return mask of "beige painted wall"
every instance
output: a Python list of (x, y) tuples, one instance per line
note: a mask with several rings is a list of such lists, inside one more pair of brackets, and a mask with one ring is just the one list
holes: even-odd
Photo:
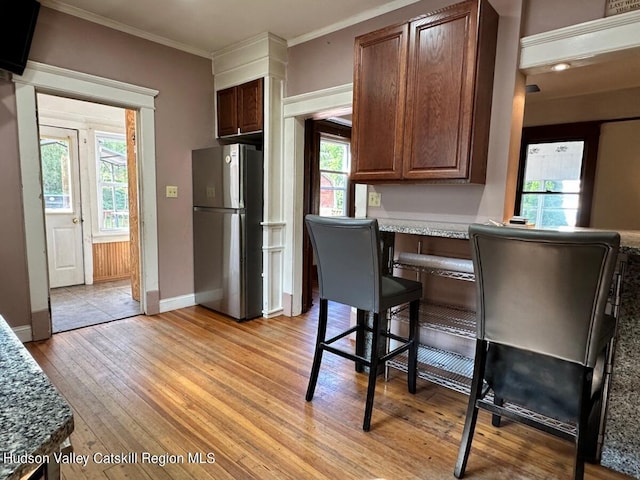
[(524, 126), (551, 125), (555, 124), (588, 121), (607, 120), (636, 117), (640, 117), (640, 88), (630, 88), (626, 89), (595, 93), (593, 94), (539, 101), (531, 100), (526, 103), (524, 122)]
[(604, 17), (606, 0), (528, 0), (525, 4), (525, 8), (523, 28), (523, 36), (528, 36)]
[(640, 163), (640, 120), (609, 122), (601, 125), (597, 171), (591, 222), (591, 226), (595, 228), (607, 228), (627, 230), (640, 230)]
[[(40, 13), (30, 54), (31, 60), (158, 90), (155, 114), (159, 278), (160, 300), (193, 293), (192, 227), (191, 218), (191, 150), (213, 145), (213, 79), (210, 59), (193, 55), (95, 24), (43, 7)], [(0, 204), (13, 207), (0, 209), (0, 223), (4, 226), (0, 235), (0, 263), (3, 273), (0, 279), (0, 312), (12, 327), (29, 323), (29, 295), (22, 214), (14, 89), (13, 83), (0, 80), (0, 156), (2, 160), (0, 179)], [(178, 185), (180, 194), (177, 199), (166, 199), (163, 194), (166, 184)]]

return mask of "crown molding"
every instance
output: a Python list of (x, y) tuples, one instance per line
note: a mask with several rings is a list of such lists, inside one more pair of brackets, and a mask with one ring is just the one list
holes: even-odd
[(177, 42), (130, 26), (87, 11), (67, 4), (58, 0), (40, 0), (41, 4), (46, 7), (67, 14), (119, 31), (160, 44), (198, 56), (211, 59), (211, 52), (188, 45)]
[(395, 0), (378, 7), (370, 9), (347, 18), (326, 27), (298, 36), (287, 41), (288, 48), (340, 30), (364, 21), (371, 19), (417, 2), (422, 0)]
[(519, 68), (526, 73), (538, 73), (554, 63), (563, 62), (577, 62), (584, 64), (600, 62), (603, 56), (616, 54), (622, 51), (640, 47), (640, 9), (622, 14), (607, 17), (525, 37), (520, 40), (521, 51)]

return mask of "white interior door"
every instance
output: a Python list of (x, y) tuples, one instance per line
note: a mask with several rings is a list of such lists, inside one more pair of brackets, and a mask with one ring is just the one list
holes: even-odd
[(78, 135), (76, 130), (54, 127), (40, 126), (40, 150), (42, 166), (42, 177), (45, 212), (46, 236), (50, 288), (54, 288), (80, 284), (84, 284), (83, 241), (78, 150)]

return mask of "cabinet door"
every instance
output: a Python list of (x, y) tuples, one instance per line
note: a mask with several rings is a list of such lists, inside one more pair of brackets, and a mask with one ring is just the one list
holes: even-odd
[(355, 48), (352, 154), (352, 180), (357, 181), (393, 180), (402, 178), (403, 137), (406, 85), (407, 41), (408, 25), (404, 24), (387, 28), (356, 38)]
[(404, 178), (465, 178), (467, 174), (473, 93), (475, 65), (475, 28), (470, 18), (470, 11), (461, 7), (455, 11), (447, 10), (446, 14), (435, 14), (411, 23), (407, 102), (409, 106), (406, 114)]
[[(441, 179), (483, 183), (486, 169), (486, 152), (492, 91), (493, 67), (495, 56), (495, 38), (497, 31), (497, 15), (490, 6), (481, 0), (464, 2), (411, 22), (408, 67), (407, 106), (404, 136), (404, 146), (403, 177), (407, 179)], [(483, 78), (477, 78), (477, 69), (482, 64), (477, 61), (479, 49), (493, 51), (493, 56), (482, 56), (482, 63), (488, 65), (490, 77), (486, 78), (487, 69), (483, 66)], [(482, 8), (482, 16), (478, 15), (478, 8)], [(479, 27), (491, 30), (479, 32)]]
[(261, 78), (241, 85), (237, 87), (238, 91), (238, 125), (240, 133), (245, 133), (261, 131), (263, 128), (263, 79)]
[(217, 92), (217, 108), (218, 130), (218, 136), (220, 137), (228, 135), (233, 135), (238, 133), (237, 96), (237, 87), (231, 87)]

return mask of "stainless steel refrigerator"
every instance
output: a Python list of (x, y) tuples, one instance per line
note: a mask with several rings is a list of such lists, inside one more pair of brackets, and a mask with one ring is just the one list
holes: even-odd
[(263, 153), (251, 145), (234, 144), (192, 151), (193, 200), (194, 280), (196, 303), (238, 320), (248, 320), (262, 315), (262, 237), (263, 199)]

